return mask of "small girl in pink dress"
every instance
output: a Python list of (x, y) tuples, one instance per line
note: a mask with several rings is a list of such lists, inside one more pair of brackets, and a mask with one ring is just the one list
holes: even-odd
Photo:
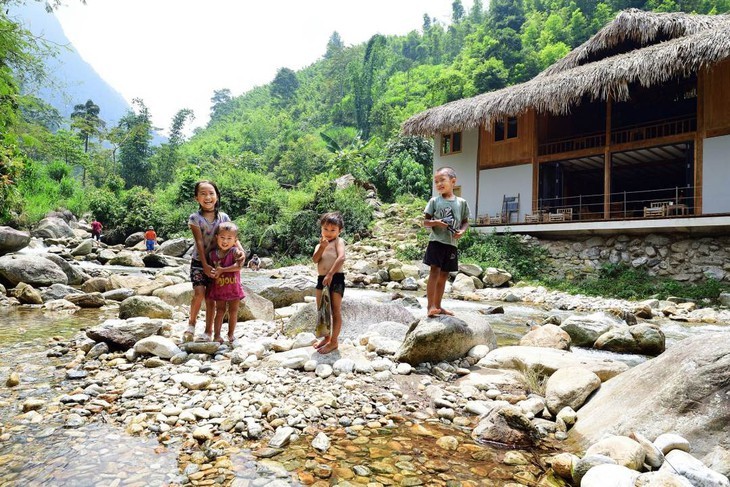
[(243, 263), (238, 263), (239, 251), (236, 245), (238, 238), (238, 227), (232, 222), (224, 222), (219, 225), (216, 231), (217, 248), (210, 252), (208, 262), (213, 268), (213, 279), (208, 288), (207, 298), (215, 301), (214, 332), (214, 340), (222, 344), (221, 332), (224, 315), (228, 311), (228, 342), (234, 343), (235, 339), (234, 333), (237, 322), (237, 317), (240, 301), (246, 297), (241, 284), (240, 272)]

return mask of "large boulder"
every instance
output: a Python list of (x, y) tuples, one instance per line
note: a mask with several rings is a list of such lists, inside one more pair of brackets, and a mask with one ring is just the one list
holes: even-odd
[(244, 290), (246, 294), (246, 298), (240, 303), (237, 317), (239, 321), (245, 321), (257, 319), (268, 321), (273, 321), (275, 318), (274, 306), (272, 302), (253, 292), (251, 289), (244, 286)]
[(49, 286), (55, 283), (68, 284), (68, 279), (66, 275), (59, 266), (47, 259), (37, 257), (21, 256), (14, 256), (0, 256), (0, 281), (4, 281), (12, 286), (16, 286), (19, 282), (24, 282), (31, 285), (40, 287)]
[(106, 263), (109, 265), (114, 265), (132, 267), (146, 267), (143, 260), (139, 253), (135, 252), (127, 251), (122, 251), (113, 258)]
[(605, 381), (626, 371), (629, 367), (624, 363), (600, 357), (577, 355), (572, 352), (541, 347), (507, 346), (493, 350), (476, 364), (482, 367), (499, 369), (530, 370), (539, 374), (550, 375), (560, 368), (572, 366), (583, 367), (595, 373), (601, 380)]
[(74, 238), (75, 234), (73, 230), (64, 219), (56, 217), (48, 217), (41, 220), (31, 232), (34, 237), (43, 238)]
[(193, 239), (177, 238), (166, 241), (160, 245), (156, 252), (158, 254), (175, 257), (183, 257), (188, 250), (194, 243)]
[(57, 283), (42, 289), (41, 293), (44, 302), (62, 299), (69, 295), (76, 294), (83, 294), (83, 292), (76, 289), (70, 286)]
[(534, 446), (540, 438), (538, 430), (524, 414), (520, 408), (506, 403), (495, 407), (482, 419), (472, 432), (472, 438), (481, 442), (489, 442), (502, 444), (514, 448), (522, 448)]
[(316, 282), (308, 278), (300, 276), (295, 277), (277, 282), (274, 284), (265, 288), (260, 292), (260, 296), (272, 302), (275, 308), (285, 307), (295, 303), (304, 301), (305, 296), (314, 296), (316, 293), (315, 288)]
[(709, 333), (682, 340), (658, 357), (636, 366), (602, 385), (593, 397), (578, 413), (578, 421), (570, 433), (573, 438), (583, 444), (587, 445), (597, 441), (606, 433), (626, 435), (635, 430), (650, 438), (656, 437), (665, 432), (676, 432), (691, 442), (694, 455), (700, 457), (709, 452), (716, 444), (725, 444), (730, 436), (730, 404), (727, 393), (730, 382), (730, 341), (725, 335), (718, 333)]
[(106, 304), (105, 300), (101, 293), (96, 292), (94, 293), (90, 293), (74, 294), (66, 296), (65, 299), (70, 302), (82, 308), (100, 308)]
[(67, 275), (67, 283), (70, 285), (81, 285), (91, 277), (85, 273), (79, 265), (70, 263), (58, 255), (49, 253), (42, 256), (54, 263)]
[(468, 322), (454, 316), (438, 315), (434, 317), (427, 317), (412, 325), (395, 357), (396, 360), (414, 365), (426, 362), (437, 362), (454, 360), (465, 356), (470, 349), (477, 345), (487, 345), (491, 350), (496, 348), (496, 336), (487, 320)]
[(119, 318), (124, 319), (135, 317), (162, 318), (171, 319), (173, 314), (173, 307), (169, 305), (157, 297), (151, 296), (133, 296), (126, 299), (120, 303)]
[(601, 312), (597, 312), (589, 315), (574, 315), (567, 318), (561, 323), (560, 327), (570, 335), (573, 345), (581, 347), (592, 347), (596, 340), (605, 333), (615, 328), (624, 327), (628, 326), (625, 322), (619, 321), (613, 317)]
[(135, 232), (130, 235), (125, 239), (124, 243), (125, 247), (133, 247), (144, 240), (144, 232)]
[(619, 353), (630, 353), (657, 356), (665, 350), (665, 335), (656, 325), (646, 324), (641, 324), (630, 327), (620, 327), (612, 329), (598, 337), (594, 344), (594, 348)]
[(570, 335), (559, 327), (553, 324), (548, 323), (529, 331), (526, 335), (521, 338), (519, 343), (521, 346), (544, 347), (562, 350), (569, 350), (571, 343)]
[(151, 268), (174, 267), (181, 265), (174, 257), (168, 256), (156, 253), (150, 253), (145, 255), (142, 259), (145, 266)]
[(555, 416), (560, 410), (567, 406), (577, 411), (585, 402), (588, 396), (600, 386), (601, 382), (600, 378), (593, 372), (582, 367), (566, 367), (558, 370), (550, 376), (547, 382), (545, 396), (547, 409)]
[(89, 254), (93, 251), (94, 247), (93, 240), (87, 239), (83, 241), (71, 251), (71, 256), (85, 256)]
[(16, 230), (10, 227), (4, 226), (0, 226), (0, 255), (2, 255), (20, 250), (29, 244), (31, 237), (29, 233)]
[(152, 292), (152, 295), (158, 297), (166, 303), (172, 306), (190, 305), (194, 292), (194, 290), (190, 282), (186, 282), (177, 284), (157, 289)]
[(43, 299), (41, 293), (30, 285), (22, 282), (8, 292), (9, 295), (16, 298), (21, 304), (43, 304)]
[(110, 347), (118, 349), (128, 349), (134, 346), (135, 343), (146, 337), (157, 334), (166, 323), (164, 320), (141, 317), (126, 320), (118, 319), (114, 319), (106, 320), (100, 325), (87, 330), (86, 335), (94, 341), (107, 343)]
[[(387, 302), (378, 302), (370, 300), (358, 300), (345, 297), (342, 302), (341, 311), (343, 323), (340, 338), (349, 338), (354, 339), (364, 333), (371, 325), (385, 321), (392, 321), (410, 325), (414, 320), (413, 315), (403, 306), (397, 303)], [(308, 303), (295, 313), (285, 325), (284, 330), (287, 335), (293, 336), (300, 332), (307, 331), (314, 332), (317, 321), (317, 311), (315, 303)]]

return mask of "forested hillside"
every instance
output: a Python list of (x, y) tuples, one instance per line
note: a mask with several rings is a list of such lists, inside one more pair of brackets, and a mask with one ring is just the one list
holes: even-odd
[(39, 219), (46, 212), (62, 205), (79, 215), (90, 211), (109, 228), (118, 228), (121, 235), (153, 223), (163, 236), (186, 232), (185, 217), (193, 210), (192, 185), (200, 177), (217, 180), (223, 192), (223, 208), (241, 224), (247, 244), (259, 250), (293, 255), (308, 248), (316, 238), (315, 215), (333, 207), (344, 211), (349, 234), (365, 233), (371, 214), (359, 186), (332, 194), (329, 181), (348, 172), (361, 181), (374, 184), (382, 201), (411, 195), (425, 197), (430, 193), (431, 140), (399, 137), (399, 126), (406, 118), (429, 107), (528, 80), (587, 39), (623, 8), (704, 13), (730, 12), (730, 0), (608, 0), (604, 2), (581, 0), (492, 0), (487, 7), (479, 0), (467, 11), (459, 0), (453, 0), (451, 22), (446, 25), (419, 11), (412, 14), (423, 17), (422, 29), (397, 36), (374, 35), (367, 43), (351, 46), (334, 31), (319, 60), (297, 72), (283, 66), (271, 83), (234, 98), (228, 86), (212, 93), (210, 123), (186, 141), (183, 130), (193, 114), (183, 107), (170, 123), (170, 142), (152, 147), (150, 114), (143, 100), (135, 100), (134, 107), (116, 126), (106, 125), (94, 100), (80, 99), (71, 119), (61, 120), (45, 102), (23, 93), (23, 79), (43, 76), (37, 60), (46, 47), (0, 11), (0, 222), (24, 227)]

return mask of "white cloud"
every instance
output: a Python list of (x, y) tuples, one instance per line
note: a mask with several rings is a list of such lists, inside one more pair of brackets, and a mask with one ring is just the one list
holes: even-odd
[[(155, 125), (167, 129), (174, 114), (181, 108), (192, 108), (196, 116), (195, 127), (208, 123), (211, 96), (216, 89), (228, 88), (236, 95), (271, 81), (280, 67), (299, 69), (313, 63), (323, 55), (328, 40), (333, 31), (338, 31), (346, 45), (360, 44), (374, 34), (403, 34), (421, 28), (424, 12), (447, 24), (451, 14), (451, 0), (371, 0), (365, 3), (342, 0), (272, 0), (255, 2), (244, 0), (88, 0), (86, 5), (71, 0), (56, 13), (67, 36), (80, 54), (98, 73), (127, 99), (142, 98), (151, 111)], [(463, 2), (467, 10), (473, 2), (468, 0)]]

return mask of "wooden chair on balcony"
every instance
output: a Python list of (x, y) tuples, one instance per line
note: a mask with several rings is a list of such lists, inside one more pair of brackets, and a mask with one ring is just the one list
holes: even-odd
[(512, 218), (513, 214), (515, 217), (515, 222), (519, 222), (519, 206), (520, 196), (518, 192), (517, 196), (511, 196), (503, 195), (502, 213), (503, 223), (511, 223), (513, 219)]
[(572, 220), (572, 216), (573, 208), (558, 208), (555, 213), (549, 213), (549, 222), (563, 222)]
[(525, 217), (525, 223), (540, 223), (542, 218), (541, 214), (538, 212), (539, 213), (531, 214), (526, 214)]
[(505, 223), (504, 215), (500, 214), (497, 214), (493, 216), (489, 216), (489, 225), (500, 225), (504, 223)]
[(643, 217), (663, 217), (667, 215), (667, 207), (669, 206), (669, 202), (659, 201), (661, 202), (651, 202), (649, 207), (644, 207), (643, 212)]

